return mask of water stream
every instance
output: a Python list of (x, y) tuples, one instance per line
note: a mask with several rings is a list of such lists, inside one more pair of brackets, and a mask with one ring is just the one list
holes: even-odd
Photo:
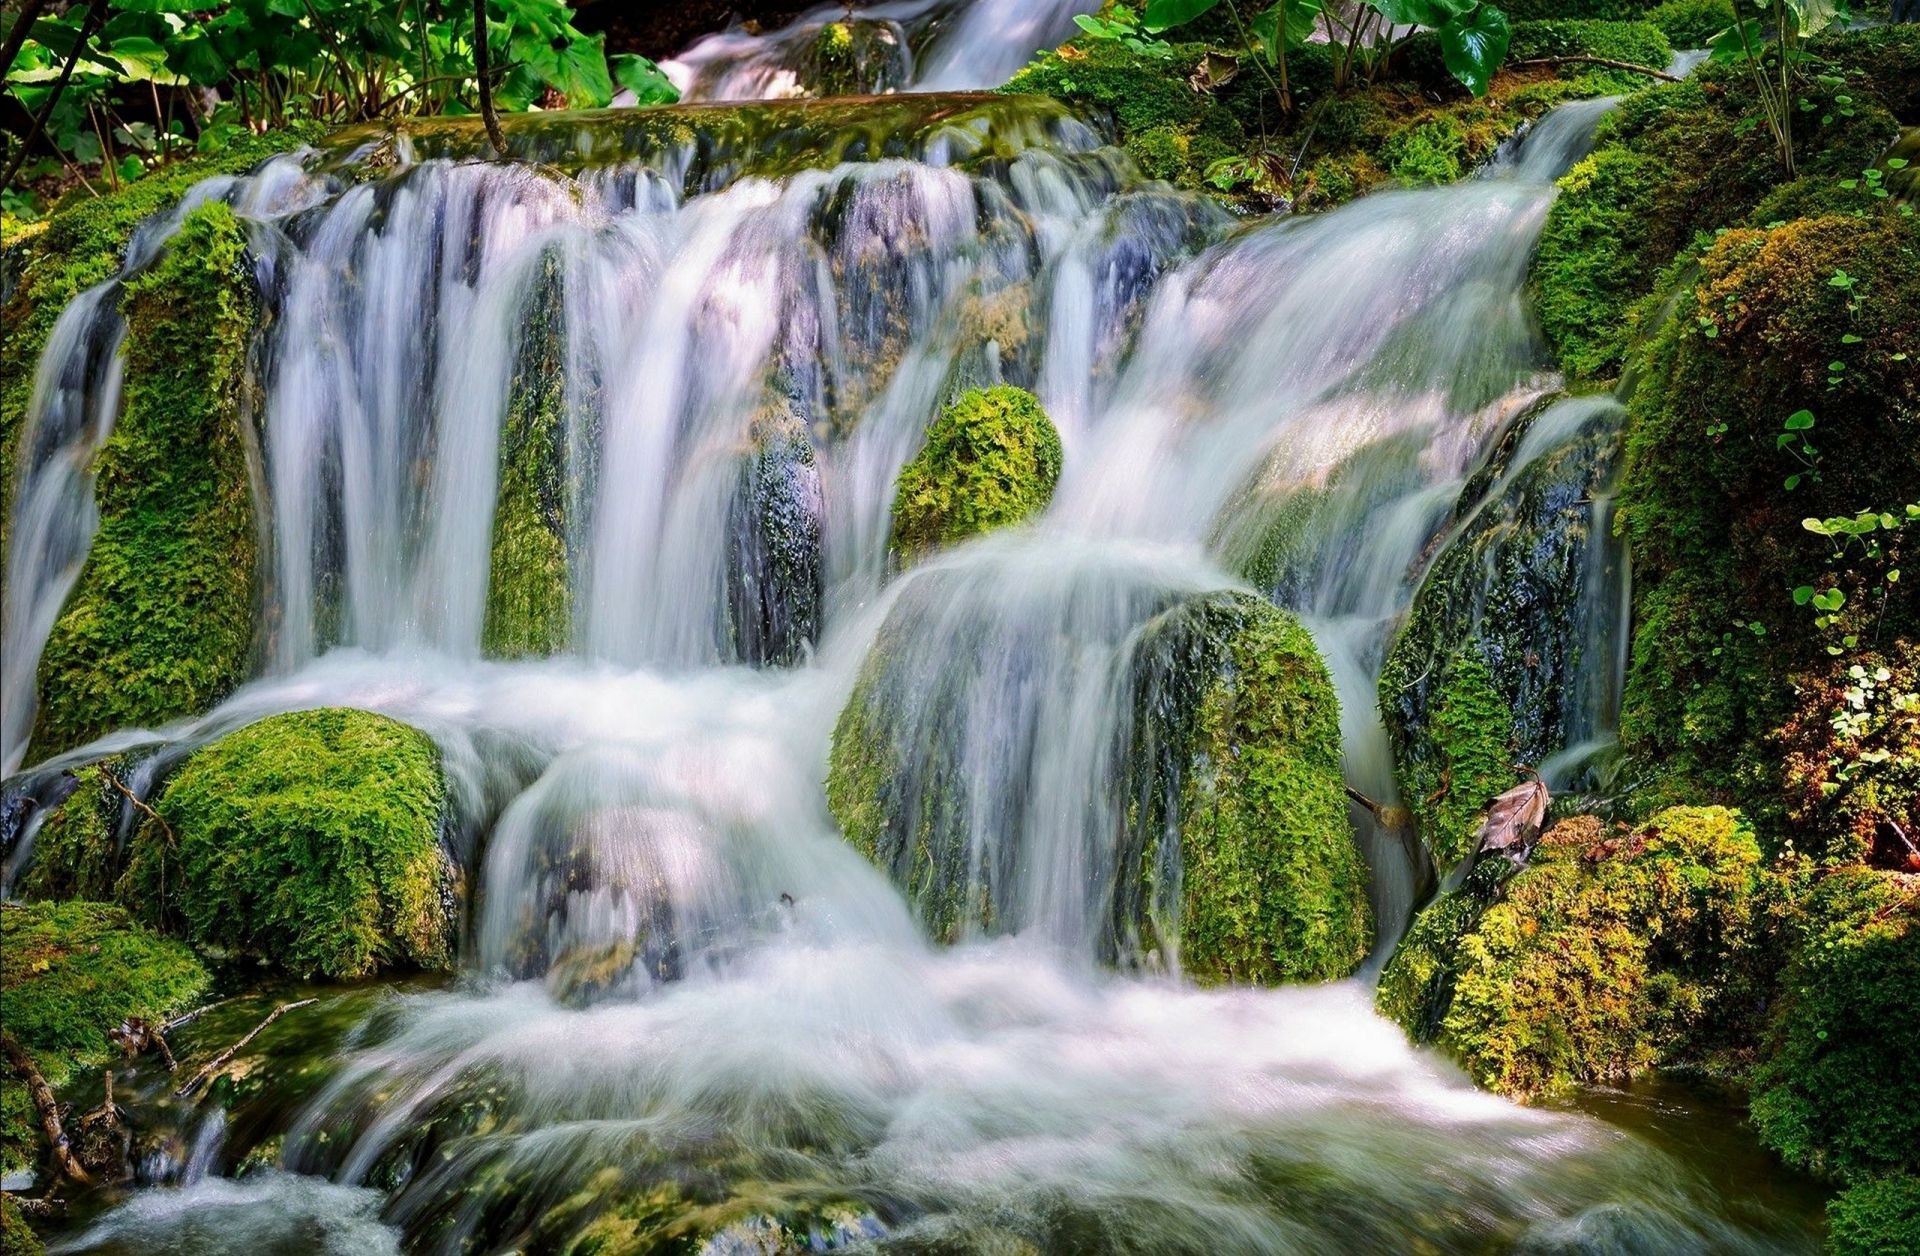
[[(1036, 102), (964, 100), (868, 159), (810, 169), (715, 158), (695, 142), (561, 169), (414, 155), (370, 183), (339, 179), (326, 156), (280, 158), (251, 179), (206, 186), (246, 219), (271, 320), (260, 382), (269, 509), (262, 673), (213, 712), (164, 730), (126, 730), (57, 762), (127, 747), (186, 748), (278, 710), (344, 704), (394, 714), (440, 744), (477, 897), (463, 980), (444, 990), (401, 993), (354, 1038), (285, 1133), (281, 1173), (225, 1182), (241, 1150), (208, 1137), (197, 1182), (136, 1196), (62, 1250), (212, 1251), (553, 1250), (600, 1219), (682, 1239), (716, 1219), (731, 1228), (706, 1251), (751, 1251), (772, 1218), (811, 1227), (818, 1242), (900, 1251), (1764, 1251), (1805, 1245), (1799, 1222), (1729, 1205), (1694, 1169), (1601, 1121), (1488, 1096), (1372, 1013), (1366, 985), (1200, 991), (1180, 980), (1175, 957), (1117, 972), (1102, 910), (1117, 881), (1112, 747), (1133, 718), (1124, 676), (1145, 624), (1180, 600), (1246, 585), (1247, 557), (1290, 501), (1303, 521), (1258, 588), (1308, 619), (1339, 683), (1349, 779), (1389, 800), (1393, 779), (1373, 693), (1390, 629), (1416, 595), (1439, 538), (1463, 535), (1555, 451), (1596, 449), (1593, 403), (1536, 404), (1554, 393), (1522, 301), (1526, 261), (1560, 172), (1585, 149), (1605, 102), (1560, 108), (1481, 177), (1449, 188), (1381, 193), (1324, 216), (1237, 224), (1208, 203), (1141, 180), (1092, 127)], [(898, 891), (838, 836), (821, 791), (833, 723), (876, 641), (894, 650), (883, 683), (965, 793), (972, 866), (994, 870), (993, 904), (952, 947), (933, 946)], [(5, 768), (29, 762), (35, 660), (92, 532), (85, 467), (117, 411), (111, 286), (75, 301), (41, 364), (6, 587)], [(1033, 388), (1061, 428), (1067, 471), (1044, 518), (887, 579), (891, 483), (943, 401), (961, 386), (1000, 382)], [(536, 348), (558, 373), (548, 508), (565, 562), (557, 658), (501, 659), (488, 625), (502, 446), (527, 401), (521, 364)], [(1550, 751), (1606, 737), (1619, 658), (1584, 648)], [(1384, 946), (1411, 910), (1420, 872), (1403, 847), (1363, 825)], [(1624, 563), (1597, 541), (1570, 560), (1595, 624), (1618, 624)], [(813, 565), (798, 579), (741, 539), (772, 490)], [(987, 80), (1004, 69), (943, 62), (938, 39), (914, 51), (918, 87)], [(905, 24), (939, 6), (902, 1), (869, 10)], [(598, 152), (585, 119), (557, 151)], [(1053, 32), (1018, 33), (1023, 59)]]

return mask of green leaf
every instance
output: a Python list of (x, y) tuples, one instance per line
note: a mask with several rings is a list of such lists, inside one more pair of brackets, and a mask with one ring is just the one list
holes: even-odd
[(1439, 29), (1439, 37), (1444, 61), (1449, 71), (1477, 97), (1486, 95), (1492, 77), (1503, 62), (1511, 39), (1511, 28), (1505, 13), (1490, 5), (1482, 4), (1470, 14), (1455, 18)]
[(1709, 43), (1710, 59), (1716, 62), (1729, 62), (1749, 56), (1749, 48), (1755, 56), (1765, 44), (1765, 30), (1760, 20), (1755, 17), (1738, 23), (1717, 35)]
[(1322, 0), (1282, 0), (1254, 18), (1249, 29), (1260, 40), (1270, 62), (1277, 61), (1276, 49), (1281, 46), (1283, 38), (1281, 25), (1284, 17), (1284, 46), (1289, 49), (1301, 47), (1313, 32), (1322, 8)]
[(653, 61), (644, 57), (628, 54), (607, 58), (614, 82), (621, 87), (633, 92), (640, 106), (671, 104), (679, 100), (679, 91)]
[(1802, 585), (1794, 589), (1792, 595), (1795, 604), (1801, 606), (1807, 605), (1813, 597), (1815, 592), (1814, 587)]
[(1396, 25), (1412, 25), (1439, 27), (1472, 11), (1479, 0), (1365, 0), (1365, 4)]
[(1220, 0), (1148, 0), (1142, 25), (1151, 33), (1157, 33), (1190, 22), (1215, 8)]
[(1815, 423), (1814, 416), (1810, 410), (1802, 409), (1789, 416), (1784, 422), (1784, 428), (1788, 431), (1802, 431), (1812, 429)]

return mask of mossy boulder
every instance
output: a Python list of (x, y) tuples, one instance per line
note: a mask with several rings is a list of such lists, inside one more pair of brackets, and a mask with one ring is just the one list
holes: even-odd
[(1793, 944), (1752, 1086), (1751, 1116), (1763, 1139), (1793, 1164), (1844, 1177), (1920, 1172), (1920, 1074), (1912, 1066), (1920, 1050), (1920, 876), (1852, 869), (1815, 877), (1796, 903)]
[(1841, 1193), (1827, 1207), (1828, 1234), (1826, 1248), (1830, 1256), (1909, 1256), (1920, 1249), (1920, 1176), (1896, 1175), (1862, 1182)]
[(74, 746), (117, 728), (157, 724), (208, 708), (240, 682), (251, 660), (254, 619), (255, 523), (249, 476), (249, 443), (242, 394), (247, 385), (247, 352), (255, 318), (254, 284), (241, 226), (225, 204), (211, 204), (189, 214), (157, 264), (125, 284), (124, 403), (117, 424), (96, 458), (95, 495), (101, 521), (84, 569), (45, 645), (40, 664), (35, 746), (42, 754)]
[(1063, 465), (1059, 433), (1032, 394), (1010, 386), (969, 390), (945, 408), (929, 428), (924, 446), (899, 474), (894, 502), (892, 544), (907, 563), (939, 546), (1022, 521), (1046, 508)]
[(119, 836), (127, 796), (122, 791), (129, 766), (125, 757), (117, 756), (60, 773), (52, 785), (51, 796), (27, 804), (46, 813), (35, 829), (27, 862), (13, 888), (17, 896), (26, 899), (86, 899), (106, 902), (115, 899), (117, 881), (124, 864)]
[[(1831, 216), (1723, 234), (1700, 259), (1700, 270), (1644, 352), (1642, 378), (1630, 404), (1618, 523), (1634, 554), (1635, 626), (1621, 725), (1625, 745), (1675, 783), (1669, 794), (1742, 802), (1766, 831), (1776, 831), (1800, 765), (1784, 762), (1777, 736), (1827, 686), (1809, 682), (1828, 667), (1828, 645), (1920, 640), (1920, 601), (1884, 575), (1899, 566), (1911, 527), (1880, 534), (1878, 557), (1841, 550), (1803, 527), (1802, 519), (1904, 510), (1920, 477), (1920, 262), (1920, 220), (1887, 214), (1865, 219)], [(1848, 792), (1849, 815), (1806, 817), (1796, 840), (1803, 850), (1851, 846), (1849, 835), (1884, 818), (1860, 813), (1861, 793)], [(1817, 474), (1799, 474), (1791, 491), (1783, 483), (1808, 467), (1777, 444), (1787, 419), (1803, 408), (1812, 414)], [(1789, 594), (1798, 586), (1839, 589), (1847, 602), (1823, 632)], [(1887, 766), (1858, 759), (1858, 769), (1872, 775)], [(1833, 718), (1841, 712), (1813, 710), (1805, 719)]]
[(1338, 699), (1312, 638), (1293, 616), (1250, 594), (1232, 593), (1191, 600), (1164, 613), (1144, 631), (1135, 663), (1136, 726), (1130, 764), (1132, 815), (1145, 913), (1164, 917), (1157, 934), (1177, 944), (1181, 969), (1201, 983), (1267, 983), (1334, 979), (1353, 971), (1372, 941), (1368, 870), (1352, 832), (1344, 790)]
[(796, 663), (819, 635), (825, 590), (824, 497), (814, 445), (798, 404), (780, 396), (755, 416), (739, 466), (739, 482), (728, 513), (727, 595), (731, 657), (757, 665)]
[[(105, 1064), (118, 1053), (107, 1034), (131, 1017), (157, 1023), (188, 1008), (205, 993), (211, 978), (187, 945), (149, 933), (117, 905), (76, 901), (61, 903), (0, 903), (0, 1025), (24, 1048), (51, 1087), (59, 1090), (81, 1071)], [(0, 1172), (39, 1167), (46, 1146), (23, 1081), (9, 1070), (0, 1086)]]
[[(1371, 942), (1367, 870), (1350, 829), (1343, 792), (1337, 698), (1309, 635), (1292, 617), (1249, 593), (1224, 593), (1193, 598), (1161, 598), (1123, 649), (1119, 682), (1130, 692), (1131, 716), (1115, 734), (1112, 769), (1124, 799), (1097, 860), (1113, 877), (1109, 919), (1095, 922), (1104, 959), (1137, 964), (1156, 951), (1202, 982), (1263, 982), (1330, 979), (1351, 972)], [(827, 786), (828, 803), (850, 841), (903, 887), (928, 931), (941, 940), (1021, 924), (1021, 798), (1035, 783), (1016, 779), (988, 798), (969, 788), (969, 750), (979, 741), (967, 714), (984, 702), (976, 683), (1020, 683), (997, 663), (1027, 656), (1028, 643), (1002, 640), (997, 622), (983, 623), (984, 660), (950, 644), (937, 661), (914, 656), (910, 628), (925, 605), (944, 605), (942, 572), (911, 584), (889, 615), (835, 730)], [(983, 826), (1011, 834), (1005, 847), (982, 853), (971, 836)], [(1027, 762), (1024, 742), (995, 752)]]
[(437, 750), (426, 735), (384, 716), (348, 709), (317, 709), (274, 716), (244, 727), (199, 750), (169, 780), (156, 805), (159, 819), (145, 824), (136, 842), (123, 897), (178, 925), (196, 945), (257, 958), (287, 973), (345, 980), (391, 969), (444, 969), (453, 963), (460, 876), (444, 850), (445, 792)]
[(1544, 835), (1528, 866), (1507, 876), (1498, 863), (1475, 869), (1465, 885), (1423, 911), (1384, 971), (1377, 998), (1382, 1012), (1457, 1059), (1478, 1082), (1507, 1094), (1536, 1095), (1578, 1084), (1618, 1080), (1659, 1065), (1697, 1058), (1723, 1042), (1741, 1039), (1759, 981), (1754, 965), (1766, 887), (1757, 841), (1737, 814), (1721, 808), (1672, 808), (1637, 830), (1610, 828), (1588, 817), (1558, 823)]

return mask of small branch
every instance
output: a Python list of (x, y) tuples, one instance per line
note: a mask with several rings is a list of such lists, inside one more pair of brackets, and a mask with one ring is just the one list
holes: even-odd
[(1583, 55), (1568, 55), (1532, 59), (1515, 63), (1513, 68), (1522, 68), (1538, 66), (1555, 66), (1567, 64), (1588, 64), (1635, 73), (1668, 82), (1682, 82), (1681, 78), (1663, 71), (1629, 62)]
[(35, 117), (25, 136), (19, 140), (13, 155), (0, 179), (0, 187), (10, 186), (23, 163), (31, 146), (38, 138), (67, 87), (76, 65), (89, 42), (106, 19), (106, 0), (95, 0), (90, 5), (61, 72), (40, 112)]
[(42, 1129), (51, 1146), (54, 1161), (59, 1170), (77, 1184), (91, 1184), (91, 1178), (74, 1158), (69, 1141), (62, 1124), (58, 1105), (49, 1086), (33, 1060), (10, 1031), (0, 1029), (0, 1052), (4, 1052), (12, 1068), (25, 1082), (32, 1102), (40, 1118)]
[(488, 37), (487, 0), (473, 0), (474, 54), (481, 114), (491, 143), (499, 157), (507, 157), (508, 151), (493, 100), (490, 70), (490, 51)]
[(196, 1073), (193, 1078), (174, 1092), (176, 1098), (185, 1098), (190, 1096), (222, 1069), (241, 1050), (263, 1031), (288, 1011), (317, 1002), (314, 997), (280, 1005), (243, 1037), (211, 1060)]
[(166, 839), (169, 848), (178, 848), (174, 832), (161, 815), (147, 802), (136, 794), (116, 776), (104, 763), (99, 765), (101, 774), (110, 785), (129, 800), (133, 806), (159, 825)]
[(159, 1026), (159, 1033), (169, 1033), (180, 1027), (190, 1023), (209, 1011), (235, 1001), (234, 998), (226, 998), (199, 1007), (165, 1022)]
[(1384, 821), (1386, 808), (1357, 789), (1349, 785), (1345, 787), (1345, 792), (1348, 798), (1364, 808), (1378, 820)]

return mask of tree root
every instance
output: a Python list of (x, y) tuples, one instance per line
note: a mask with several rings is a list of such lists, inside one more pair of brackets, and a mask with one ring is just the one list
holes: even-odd
[(0, 1030), (0, 1046), (12, 1068), (24, 1079), (32, 1102), (40, 1118), (42, 1129), (52, 1149), (53, 1162), (62, 1174), (79, 1184), (91, 1184), (92, 1179), (75, 1158), (61, 1119), (60, 1111), (51, 1089), (32, 1058), (9, 1031)]

